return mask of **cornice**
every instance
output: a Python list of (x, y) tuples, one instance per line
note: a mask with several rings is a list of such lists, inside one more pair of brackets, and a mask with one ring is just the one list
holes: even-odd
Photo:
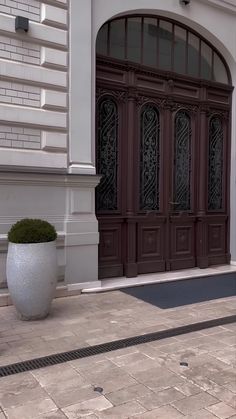
[(43, 186), (60, 187), (69, 188), (73, 187), (75, 188), (79, 187), (94, 188), (98, 185), (101, 177), (97, 175), (88, 175), (66, 174), (33, 173), (27, 172), (28, 173), (10, 172), (0, 172), (0, 185), (10, 185), (39, 186)]
[[(209, 5), (213, 7), (215, 7), (219, 8), (227, 13), (234, 14), (236, 14), (236, 1), (234, 0), (200, 0), (201, 2)], [(199, 0), (198, 0), (196, 1), (198, 2)]]

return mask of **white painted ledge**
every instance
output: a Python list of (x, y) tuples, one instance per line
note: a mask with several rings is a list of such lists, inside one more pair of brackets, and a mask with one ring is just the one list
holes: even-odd
[[(53, 0), (54, 5), (57, 6), (67, 8), (68, 6), (68, 0)], [(44, 3), (49, 4), (53, 3), (52, 2), (52, 0), (44, 0)]]
[(67, 106), (67, 97), (68, 99), (67, 93), (50, 90), (42, 89), (41, 92), (41, 106), (43, 109), (66, 110)]
[(26, 33), (16, 34), (15, 29), (15, 16), (7, 15), (0, 12), (0, 33), (5, 36), (13, 36), (24, 41), (31, 41), (50, 46), (60, 47), (64, 49), (68, 47), (68, 34), (66, 30), (64, 30), (48, 26), (34, 21), (30, 21), (29, 26), (29, 31)]
[(72, 291), (81, 290), (85, 288), (88, 289), (93, 289), (95, 284), (96, 284), (96, 286), (100, 287), (102, 283), (100, 282), (102, 281), (99, 280), (95, 281), (87, 282), (75, 284), (68, 284), (67, 287), (68, 291)]
[(96, 170), (95, 166), (94, 166), (90, 163), (79, 163), (77, 164), (71, 164), (69, 167), (69, 173), (72, 174), (81, 174), (90, 175), (94, 175), (96, 174)]
[(66, 130), (67, 126), (67, 114), (63, 112), (58, 112), (40, 109), (20, 106), (0, 104), (0, 123), (4, 124), (8, 123), (24, 125), (43, 128), (54, 128), (57, 130)]
[(213, 276), (214, 275), (219, 275), (232, 273), (236, 272), (236, 266), (230, 265), (224, 265), (220, 266), (203, 269), (197, 268), (176, 271), (170, 272), (165, 272), (153, 274), (140, 275), (134, 278), (128, 278), (124, 277), (111, 279), (101, 280), (101, 286), (97, 285), (96, 287), (92, 288), (84, 288), (81, 293), (103, 292), (107, 291), (118, 290), (124, 288), (135, 287), (137, 286), (171, 282), (194, 279)]
[(61, 28), (65, 28), (67, 27), (68, 17), (67, 11), (63, 9), (50, 5), (46, 4), (42, 3), (44, 4), (41, 4), (41, 23), (54, 26)]
[(57, 153), (51, 153), (42, 151), (26, 150), (12, 149), (0, 148), (0, 168), (3, 169), (9, 167), (13, 170), (21, 169), (27, 170), (31, 169), (38, 170), (36, 169), (66, 170), (67, 166), (67, 154)]
[(65, 71), (68, 65), (68, 53), (64, 51), (57, 50), (45, 47), (41, 47), (41, 65), (45, 67), (52, 68), (57, 68)]
[(67, 89), (67, 73), (65, 72), (49, 69), (34, 65), (26, 64), (18, 62), (14, 62), (9, 60), (0, 59), (1, 78), (7, 79), (13, 79), (13, 81), (28, 82), (35, 85), (41, 85), (44, 87), (50, 86), (57, 87), (61, 89)]
[(61, 133), (43, 131), (41, 135), (42, 135), (42, 149), (46, 151), (53, 151), (60, 152), (66, 151), (67, 147), (67, 134)]

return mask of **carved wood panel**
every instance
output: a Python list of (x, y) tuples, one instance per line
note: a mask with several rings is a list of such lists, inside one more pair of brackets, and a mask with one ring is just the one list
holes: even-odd
[(179, 269), (190, 268), (196, 266), (195, 245), (194, 247), (195, 239), (195, 220), (192, 216), (190, 222), (185, 216), (185, 220), (181, 220), (177, 217), (171, 217), (170, 228), (170, 235), (171, 239), (170, 244), (170, 270)]
[[(103, 62), (100, 58), (97, 76), (97, 105), (103, 100), (113, 100), (116, 105), (118, 120), (113, 115), (113, 129), (109, 129), (105, 118), (103, 122), (103, 147), (101, 147), (100, 131), (97, 131), (97, 158), (101, 161), (98, 148), (102, 149), (108, 169), (106, 173), (107, 182), (101, 181), (101, 189), (97, 188), (97, 215), (99, 222), (100, 239), (99, 252), (99, 274), (100, 278), (125, 275), (130, 277), (143, 273), (190, 268), (195, 266), (206, 267), (213, 264), (226, 263), (229, 259), (229, 227), (228, 222), (229, 200), (228, 189), (229, 169), (229, 141), (228, 134), (230, 90), (217, 87), (214, 83), (198, 83), (192, 80), (184, 80), (177, 76), (168, 78), (166, 74), (144, 71), (139, 67), (124, 65), (115, 60)], [(113, 200), (105, 201), (100, 191), (104, 189), (109, 197), (113, 191)], [(216, 122), (210, 131), (212, 117), (221, 118), (222, 128)], [(103, 173), (97, 162), (98, 175)], [(219, 189), (219, 175), (222, 181)], [(104, 209), (98, 200), (103, 201)], [(114, 178), (116, 182), (116, 192), (114, 186)], [(113, 180), (113, 189), (109, 186)]]
[(122, 228), (121, 224), (111, 223), (108, 224), (100, 222), (99, 229), (100, 234), (99, 255), (99, 273), (101, 277), (108, 275), (115, 276), (122, 276), (123, 274), (122, 246)]
[(153, 272), (161, 271), (165, 270), (165, 257), (164, 253), (165, 245), (165, 225), (162, 223), (158, 224), (147, 222), (140, 221), (138, 224), (137, 245), (137, 253), (138, 273)]

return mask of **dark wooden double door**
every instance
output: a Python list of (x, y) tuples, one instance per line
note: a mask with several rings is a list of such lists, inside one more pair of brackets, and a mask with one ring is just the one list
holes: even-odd
[(178, 77), (168, 77), (163, 74), (147, 73), (137, 68), (126, 65), (119, 65), (98, 60), (97, 71), (97, 131), (96, 135), (97, 171), (102, 177), (96, 192), (96, 212), (99, 223), (100, 240), (99, 249), (99, 278), (119, 276), (133, 277), (139, 274), (190, 268), (197, 266), (203, 268), (213, 264), (228, 263), (228, 155), (229, 151), (228, 130), (230, 103), (230, 89), (222, 86), (185, 80)]

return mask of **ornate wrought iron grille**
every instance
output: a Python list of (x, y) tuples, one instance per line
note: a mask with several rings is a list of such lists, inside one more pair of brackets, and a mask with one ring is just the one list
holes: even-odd
[(143, 109), (141, 115), (141, 128), (140, 151), (140, 210), (159, 210), (159, 131), (160, 127), (159, 120), (159, 113), (155, 106), (151, 104), (146, 104)]
[(187, 112), (183, 111), (179, 111), (176, 115), (175, 120), (175, 145), (174, 168), (174, 210), (179, 211), (179, 210), (183, 211), (190, 210), (191, 205), (190, 201), (191, 189), (191, 119)]
[(102, 175), (102, 178), (96, 192), (96, 206), (98, 211), (106, 211), (117, 210), (117, 177), (118, 155), (118, 110), (115, 101), (111, 98), (103, 98), (98, 105), (98, 130), (97, 153), (97, 167), (98, 173)]
[(211, 118), (209, 126), (209, 145), (208, 178), (208, 210), (218, 210), (222, 209), (222, 195), (223, 161), (223, 126), (220, 117), (216, 116)]

